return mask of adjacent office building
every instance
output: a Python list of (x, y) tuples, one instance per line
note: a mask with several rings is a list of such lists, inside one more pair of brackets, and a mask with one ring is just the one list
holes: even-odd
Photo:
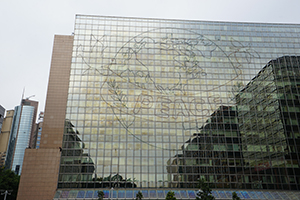
[(14, 110), (7, 110), (6, 113), (3, 123), (0, 136), (0, 167), (4, 167), (5, 166), (6, 154), (7, 149), (10, 136), (12, 124), (14, 114)]
[(233, 190), (243, 199), (282, 199), (299, 197), (300, 181), (299, 160), (298, 87), (300, 44), (300, 25), (290, 24), (239, 23), (114, 17), (76, 15), (74, 35), (68, 36), (55, 36), (41, 141), (39, 149), (27, 149), (20, 183), (18, 199), (54, 199), (97, 198), (97, 190), (103, 190), (106, 198), (132, 199), (140, 189), (146, 199), (165, 198), (167, 191), (174, 190), (177, 198), (186, 199), (194, 199), (198, 178), (205, 178), (213, 189), (213, 195), (218, 199), (230, 198)]
[(38, 106), (38, 102), (27, 99), (22, 99), (21, 105), (15, 107), (9, 142), (6, 155), (6, 160), (5, 164), (7, 168), (9, 168), (15, 172), (16, 174), (21, 175), (23, 161), (24, 157), (25, 149), (27, 148), (31, 148), (30, 143), (31, 137), (34, 133), (34, 129), (37, 111)]
[(39, 116), (38, 121), (35, 125), (35, 129), (34, 134), (32, 137), (31, 142), (31, 148), (36, 148), (38, 149), (40, 145), (42, 130), (43, 122), (44, 112), (40, 112)]
[(0, 168), (3, 164), (5, 159), (4, 157), (6, 156), (4, 156), (6, 151), (5, 146), (7, 146), (7, 141), (5, 135), (6, 134), (2, 134), (2, 127), (4, 123), (4, 119), (5, 109), (4, 107), (0, 105)]
[(5, 109), (5, 108), (0, 105), (0, 132), (3, 124), (4, 117)]

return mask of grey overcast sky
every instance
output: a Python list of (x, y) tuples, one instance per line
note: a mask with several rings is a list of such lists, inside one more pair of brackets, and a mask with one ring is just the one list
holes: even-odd
[(199, 20), (220, 21), (257, 22), (280, 23), (295, 23), (300, 24), (300, 0), (186, 0), (75, 0), (0, 0), (0, 96), (0, 104), (7, 109), (12, 109), (20, 103), (24, 86), (25, 88), (25, 97), (35, 95), (35, 97), (30, 99), (39, 101), (39, 112), (44, 110), (50, 66), (53, 40), (55, 34), (59, 34), (70, 35), (73, 31), (75, 18), (75, 14), (85, 14), (111, 16), (140, 17)]

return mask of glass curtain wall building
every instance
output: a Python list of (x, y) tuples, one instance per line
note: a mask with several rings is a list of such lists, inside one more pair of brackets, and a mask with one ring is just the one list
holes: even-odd
[(298, 80), (300, 45), (300, 25), (285, 24), (238, 23), (111, 17), (76, 15), (73, 50), (61, 160), (58, 183), (58, 188), (195, 188), (199, 178), (205, 178), (213, 188), (275, 189), (299, 190), (300, 177), (299, 164), (299, 84)]
[(7, 150), (6, 160), (5, 164), (6, 168), (9, 168), (17, 174), (21, 175), (22, 168), (25, 150), (25, 149), (30, 147), (30, 139), (34, 128), (33, 126), (35, 123), (38, 102), (26, 99), (22, 99), (21, 105), (15, 107), (15, 109), (11, 131), (10, 137)]

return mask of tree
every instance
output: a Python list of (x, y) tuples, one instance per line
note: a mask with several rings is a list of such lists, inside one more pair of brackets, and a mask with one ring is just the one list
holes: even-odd
[(136, 200), (142, 200), (144, 198), (142, 192), (140, 190), (136, 195)]
[(197, 194), (196, 200), (215, 200), (215, 198), (212, 194), (211, 190), (208, 183), (207, 184), (204, 178), (201, 179), (199, 179), (199, 183), (198, 184), (199, 190)]
[(175, 192), (169, 191), (167, 194), (166, 198), (164, 199), (169, 200), (177, 200), (174, 193)]
[(233, 192), (232, 195), (232, 200), (241, 200), (240, 197), (238, 197), (236, 192)]
[(103, 200), (104, 198), (104, 192), (102, 191), (98, 191), (98, 200)]
[(7, 200), (12, 199), (12, 200), (16, 199), (17, 195), (19, 182), (20, 178), (20, 176), (15, 174), (14, 172), (8, 169), (9, 170), (5, 170), (4, 167), (2, 168), (0, 168), (0, 190), (4, 190), (3, 193), (6, 189), (7, 190), (12, 194), (7, 196)]

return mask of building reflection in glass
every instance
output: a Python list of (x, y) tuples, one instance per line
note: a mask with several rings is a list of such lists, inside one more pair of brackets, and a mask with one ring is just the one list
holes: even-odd
[(244, 183), (246, 188), (283, 189), (297, 189), (296, 183), (300, 181), (295, 175), (300, 173), (299, 168), (299, 159), (298, 155), (299, 149), (299, 130), (298, 117), (300, 116), (299, 109), (299, 93), (298, 88), (300, 84), (298, 77), (300, 73), (298, 57), (290, 56), (285, 56), (269, 62), (247, 85), (236, 97), (239, 123), (242, 142), (242, 151), (246, 164), (244, 171)]
[(58, 187), (76, 188), (85, 187), (89, 184), (88, 182), (92, 180), (94, 172), (95, 166), (94, 168), (94, 163), (87, 153), (84, 153), (83, 149), (86, 147), (79, 137), (80, 133), (74, 129), (74, 125), (68, 120), (66, 120), (65, 123), (64, 136), (63, 137), (64, 142), (62, 148), (61, 161), (59, 181), (60, 181)]
[(200, 178), (204, 178), (211, 183), (211, 187), (222, 188), (267, 189), (297, 189), (297, 183), (299, 183), (299, 156), (298, 156), (300, 140), (299, 122), (300, 112), (299, 108), (300, 104), (300, 97), (298, 89), (300, 85), (300, 80), (298, 77), (300, 73), (298, 57), (285, 56), (271, 61), (236, 95), (236, 106), (222, 106), (212, 114), (207, 123), (182, 146), (183, 154), (178, 154), (168, 161), (168, 172), (172, 182), (169, 187), (196, 187), (196, 181)]
[(238, 181), (242, 178), (241, 174), (244, 162), (240, 148), (241, 144), (238, 124), (237, 123), (237, 113), (235, 107), (225, 106), (220, 106), (218, 110), (215, 111), (205, 125), (201, 127), (199, 133), (196, 133), (182, 146), (183, 154), (177, 155), (173, 158), (169, 160), (168, 172), (170, 175), (173, 182), (170, 187), (194, 188), (197, 187), (197, 181), (199, 178), (203, 178), (212, 183), (210, 187), (229, 188), (235, 188), (239, 187)]
[(62, 149), (61, 159), (61, 163), (59, 181), (60, 182), (58, 186), (60, 188), (112, 188), (110, 187), (119, 188), (135, 188), (136, 186), (133, 180), (129, 179), (124, 179), (120, 174), (111, 175), (104, 177), (98, 177), (94, 174), (95, 168), (94, 162), (88, 153), (84, 153), (85, 145), (80, 138), (80, 132), (76, 131), (74, 125), (68, 120), (66, 120), (65, 123), (64, 137), (63, 139), (64, 141)]

